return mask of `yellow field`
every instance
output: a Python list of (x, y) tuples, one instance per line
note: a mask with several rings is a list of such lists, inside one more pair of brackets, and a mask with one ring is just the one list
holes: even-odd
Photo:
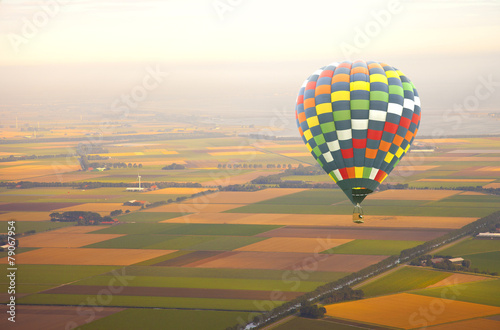
[(460, 191), (434, 190), (386, 190), (381, 192), (377, 192), (368, 196), (366, 200), (434, 200), (432, 201), (438, 200), (460, 193)]
[[(30, 251), (17, 255), (16, 259), (16, 263), (21, 264), (43, 264), (66, 265), (129, 265), (171, 253), (177, 250), (161, 250), (139, 249), (111, 249), (77, 248), (41, 248), (39, 249)], [(7, 264), (7, 257), (0, 259), (0, 264)]]
[(0, 214), (0, 221), (8, 221), (14, 219), (17, 221), (45, 221), (50, 220), (50, 218), (49, 214), (53, 212), (9, 212), (7, 213)]
[(122, 153), (115, 153), (97, 154), (93, 154), (90, 156), (96, 156), (96, 155), (104, 157), (124, 157), (131, 156), (144, 155), (144, 153), (142, 152), (124, 152)]
[(0, 180), (13, 181), (18, 180), (22, 180), (39, 176), (50, 175), (67, 172), (71, 172), (76, 171), (81, 168), (80, 165), (69, 165), (65, 164), (60, 166), (56, 165), (28, 165), (14, 166), (2, 168), (0, 175)]
[[(16, 156), (17, 155), (24, 155), (23, 153), (7, 152), (0, 152), (0, 157), (8, 156), (12, 155)], [(0, 137), (2, 137), (2, 133), (0, 133)], [(20, 162), (16, 162), (17, 165)]]
[(457, 322), (439, 325), (428, 328), (431, 330), (475, 330), (500, 329), (500, 321), (492, 320), (491, 319), (479, 318), (480, 319), (475, 319)]
[(304, 157), (311, 156), (311, 154), (307, 152), (294, 152), (290, 153), (280, 153), (280, 155), (288, 157)]
[(494, 179), (420, 179), (416, 181), (423, 182), (491, 182), (496, 180)]
[(250, 155), (254, 155), (263, 154), (263, 152), (258, 151), (254, 150), (251, 150), (247, 151), (236, 151), (218, 152), (212, 152), (208, 153), (209, 155), (214, 156), (231, 156)]
[(409, 165), (405, 166), (399, 166), (395, 168), (396, 171), (403, 172), (422, 171), (427, 171), (438, 167), (440, 166), (434, 165)]
[(234, 251), (273, 252), (293, 252), (314, 253), (318, 253), (329, 249), (352, 241), (352, 239), (329, 239), (301, 238), (274, 237), (252, 244), (237, 249)]
[(471, 143), (467, 140), (451, 138), (445, 138), (443, 139), (417, 139), (416, 142), (429, 143), (439, 144), (444, 143)]
[(263, 143), (258, 145), (259, 148), (266, 148), (264, 149), (273, 148), (290, 148), (294, 147), (299, 148), (304, 148), (304, 144), (283, 144), (267, 143)]
[(51, 232), (52, 233), (41, 233), (20, 238), (19, 241), (20, 246), (25, 247), (62, 247), (60, 248), (69, 247), (80, 247), (111, 239), (125, 235), (115, 234), (89, 234), (67, 233), (63, 234)]
[(165, 205), (144, 210), (144, 212), (170, 212), (193, 213), (205, 213), (203, 212), (216, 213), (221, 212), (235, 208), (245, 206), (245, 204), (213, 204), (209, 203), (203, 204), (204, 203), (194, 204), (178, 204), (176, 203), (174, 204)]
[(484, 188), (493, 188), (495, 189), (500, 188), (500, 183), (491, 183), (489, 184), (484, 186)]
[(201, 192), (209, 190), (209, 188), (190, 188), (174, 187), (172, 188), (168, 188), (160, 189), (144, 193), (145, 195), (158, 194), (174, 194), (172, 195), (179, 194), (186, 194), (190, 195)]
[(407, 329), (419, 328), (433, 325), (492, 315), (500, 313), (500, 308), (491, 306), (437, 298), (404, 293), (397, 294), (325, 306), (329, 316), (392, 327)]
[(147, 155), (155, 154), (154, 155), (160, 154), (167, 155), (178, 154), (178, 152), (176, 151), (171, 151), (164, 149), (145, 149), (144, 152)]
[(252, 146), (223, 146), (219, 147), (206, 147), (206, 149), (211, 150), (225, 150), (230, 149), (228, 150), (239, 149), (256, 149)]
[(80, 211), (103, 212), (110, 212), (118, 209), (134, 211), (140, 209), (140, 206), (125, 206), (120, 203), (86, 203), (78, 205), (54, 210), (56, 212), (76, 211)]
[[(183, 208), (169, 208), (158, 212), (177, 212), (196, 213), (173, 219), (161, 221), (165, 223), (174, 222), (208, 223), (219, 224), (223, 223), (234, 224), (255, 224), (278, 225), (307, 226), (330, 226), (353, 227), (352, 216), (348, 215), (332, 215), (284, 214), (224, 213), (217, 213), (211, 210), (217, 209), (208, 207), (202, 211), (197, 209), (195, 204), (191, 210), (189, 207)], [(364, 218), (365, 222), (364, 226), (369, 227), (413, 228), (448, 228), (453, 229), (460, 228), (469, 223), (477, 220), (477, 218), (455, 217), (429, 217), (407, 216), (373, 216), (369, 215)], [(238, 204), (219, 204), (221, 205), (237, 207)], [(149, 210), (156, 213), (161, 207)]]
[[(220, 192), (205, 196), (203, 198), (214, 204), (228, 204), (232, 203), (239, 204), (249, 204), (258, 202), (303, 191), (306, 189), (290, 189), (271, 188), (267, 189), (253, 192)], [(195, 204), (199, 202), (196, 198), (183, 203)]]
[(478, 196), (482, 196), (486, 195), (486, 194), (478, 192), (471, 191), (467, 191), (460, 194), (461, 195), (467, 195)]
[(427, 287), (428, 288), (438, 287), (441, 286), (454, 285), (464, 283), (474, 282), (479, 281), (486, 280), (490, 280), (493, 278), (489, 277), (481, 276), (465, 274), (452, 274), (452, 275), (434, 284)]
[(498, 166), (486, 166), (488, 167), (483, 167), (476, 170), (477, 171), (500, 171), (500, 167)]

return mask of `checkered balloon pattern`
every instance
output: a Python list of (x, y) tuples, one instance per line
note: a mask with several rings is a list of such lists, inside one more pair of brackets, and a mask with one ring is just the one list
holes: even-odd
[(345, 61), (340, 63), (333, 63), (314, 72), (304, 83), (300, 89), (296, 105), (296, 117), (298, 128), (304, 142), (311, 153), (326, 172), (345, 191), (351, 189), (367, 188), (372, 191), (387, 177), (409, 149), (415, 137), (420, 123), (421, 113), (419, 96), (412, 82), (400, 71), (385, 63), (370, 61)]

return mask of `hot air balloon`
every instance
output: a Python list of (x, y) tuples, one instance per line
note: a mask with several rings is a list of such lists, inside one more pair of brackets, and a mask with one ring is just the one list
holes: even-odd
[(353, 222), (363, 223), (363, 212), (360, 205), (367, 195), (373, 192), (391, 172), (408, 151), (418, 130), (421, 116), (420, 99), (412, 82), (400, 70), (381, 62), (357, 60), (353, 62), (347, 61), (329, 64), (313, 73), (301, 86), (296, 104), (296, 119), (300, 134), (309, 151), (328, 175), (333, 179), (355, 206), (353, 213)]

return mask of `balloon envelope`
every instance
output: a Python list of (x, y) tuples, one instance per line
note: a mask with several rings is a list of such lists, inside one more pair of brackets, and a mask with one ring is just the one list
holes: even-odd
[(346, 61), (339, 63), (333, 63), (314, 72), (304, 83), (300, 89), (296, 105), (296, 119), (300, 134), (308, 149), (323, 169), (339, 186), (354, 204), (361, 203), (368, 194), (374, 191), (389, 174), (408, 151), (417, 133), (421, 118), (420, 99), (413, 83), (400, 71), (384, 63), (371, 61)]

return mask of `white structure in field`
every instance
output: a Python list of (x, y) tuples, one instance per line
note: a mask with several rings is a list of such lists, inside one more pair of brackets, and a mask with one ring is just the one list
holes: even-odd
[(142, 176), (138, 175), (138, 179), (139, 185), (138, 187), (126, 188), (126, 191), (144, 191), (145, 189), (146, 188), (141, 188), (141, 177)]

